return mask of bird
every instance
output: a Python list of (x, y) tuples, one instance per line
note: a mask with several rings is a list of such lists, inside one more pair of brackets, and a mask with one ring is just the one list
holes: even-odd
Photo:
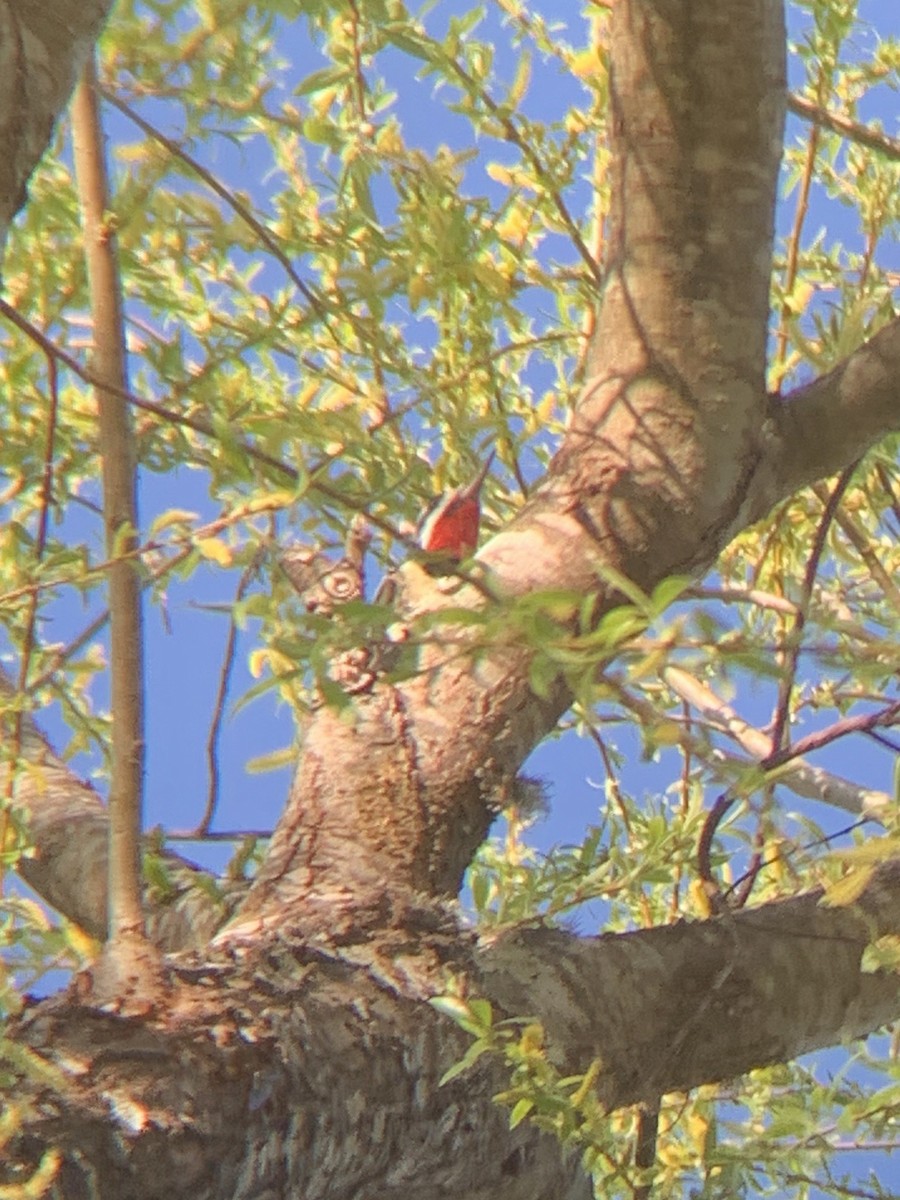
[(495, 456), (492, 451), (474, 479), (469, 483), (446, 492), (426, 510), (417, 527), (417, 541), (421, 550), (438, 562), (458, 563), (472, 554), (477, 547), (480, 521), (480, 493)]

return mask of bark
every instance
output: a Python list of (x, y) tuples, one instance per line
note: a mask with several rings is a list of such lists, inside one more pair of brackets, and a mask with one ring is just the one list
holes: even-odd
[[(764, 453), (766, 330), (774, 206), (784, 112), (784, 29), (780, 2), (706, 6), (672, 0), (663, 4), (624, 4), (614, 7), (611, 48), (613, 198), (608, 240), (609, 262), (586, 385), (569, 433), (536, 499), (480, 554), (492, 591), (507, 596), (555, 586), (597, 595), (597, 613), (620, 599), (602, 580), (612, 568), (648, 591), (662, 578), (707, 566), (738, 524), (750, 482)], [(493, 795), (571, 702), (562, 680), (540, 699), (530, 690), (528, 648), (507, 643), (471, 659), (461, 634), (443, 628), (442, 643), (422, 651), (417, 678), (358, 702), (353, 725), (323, 711), (304, 733), (304, 756), (270, 856), (237, 919), (242, 932), (282, 919), (286, 910), (327, 928), (341, 911), (374, 920), (409, 890), (455, 895), (464, 868), (489, 825)], [(412, 564), (401, 577), (401, 601), (410, 611), (486, 601), (474, 587), (444, 598)], [(383, 803), (384, 780), (393, 781), (390, 815)]]
[(47, 1078), (20, 1081), (16, 1097), (37, 1106), (26, 1135), (12, 1144), (5, 1169), (34, 1165), (45, 1148), (56, 1145), (65, 1155), (57, 1192), (68, 1200), (97, 1196), (125, 1200), (189, 1195), (200, 1200), (302, 1196), (307, 1200), (377, 1196), (427, 1200), (590, 1195), (574, 1157), (526, 1123), (511, 1133), (492, 1096), (505, 1085), (503, 1068), (489, 1056), (445, 1087), (438, 1086), (442, 1073), (463, 1055), (467, 1038), (425, 1003), (453, 971), (495, 1002), (496, 1018), (527, 1013), (543, 1022), (548, 1055), (564, 1073), (581, 1073), (600, 1060), (597, 1094), (608, 1109), (735, 1074), (861, 1033), (894, 1017), (900, 1009), (900, 984), (894, 974), (863, 975), (860, 958), (871, 936), (900, 929), (899, 864), (883, 868), (853, 909), (824, 909), (815, 894), (708, 921), (590, 939), (548, 929), (512, 930), (480, 948), (439, 909), (407, 913), (406, 928), (348, 946), (280, 936), (239, 955), (175, 962), (166, 1009), (140, 1021), (78, 1003), (90, 980), (79, 980), (68, 996), (34, 1007), (13, 1032), (60, 1073), (48, 1092)]
[[(570, 702), (561, 678), (538, 697), (529, 686), (530, 649), (510, 634), (504, 644), (477, 648), (450, 616), (423, 646), (416, 678), (357, 697), (350, 720), (323, 707), (304, 730), (297, 776), (266, 862), (206, 962), (175, 963), (170, 1006), (142, 1021), (91, 1008), (89, 977), (75, 994), (28, 1011), (18, 1035), (66, 1076), (34, 1109), (16, 1152), (35, 1161), (43, 1145), (56, 1142), (66, 1152), (62, 1194), (137, 1197), (188, 1193), (198, 1197), (520, 1197), (586, 1194), (575, 1165), (530, 1125), (509, 1133), (490, 1097), (503, 1083), (490, 1060), (443, 1089), (436, 1083), (466, 1042), (423, 1001), (446, 986), (446, 971), (462, 972), (505, 1013), (540, 1016), (550, 1058), (568, 1072), (602, 1061), (598, 1092), (610, 1108), (730, 1075), (873, 1029), (900, 1012), (896, 979), (860, 972), (862, 950), (874, 933), (900, 933), (896, 872), (884, 868), (854, 911), (823, 908), (815, 895), (712, 920), (593, 940), (540, 929), (512, 931), (476, 949), (442, 909), (491, 821), (495, 794)], [(484, 579), (447, 588), (410, 563), (399, 572), (398, 609), (415, 629), (417, 615), (560, 587), (596, 596), (596, 615), (618, 602), (614, 571), (648, 591), (670, 574), (703, 571), (730, 537), (795, 487), (849, 462), (900, 421), (896, 323), (831, 375), (783, 401), (765, 396), (765, 352), (773, 212), (784, 101), (784, 28), (778, 0), (623, 0), (612, 8), (613, 203), (609, 255), (586, 388), (550, 475), (521, 515), (479, 555)], [(63, 911), (97, 913), (47, 860), (59, 840), (59, 819), (36, 791), (31, 797), (40, 853), (35, 885), (49, 887)], [(75, 795), (86, 843), (95, 844), (99, 818), (90, 792)]]
[[(43, 1005), (20, 1029), (22, 1040), (49, 1047), (65, 1081), (21, 1143), (12, 1151), (35, 1162), (44, 1144), (60, 1145), (66, 1155), (57, 1193), (69, 1200), (98, 1196), (126, 1200), (141, 1197), (247, 1200), (274, 1197), (332, 1200), (367, 1197), (402, 1200), (524, 1199), (535, 1194), (587, 1200), (591, 1191), (574, 1155), (565, 1153), (552, 1137), (525, 1129), (509, 1134), (507, 1115), (489, 1100), (503, 1084), (502, 1072), (485, 1066), (475, 1077), (438, 1086), (442, 1071), (462, 1052), (465, 1039), (423, 1002), (422, 976), (434, 986), (442, 957), (459, 942), (433, 936), (429, 962), (426, 934), (418, 940), (419, 961), (403, 960), (405, 947), (383, 943), (367, 956), (369, 971), (328, 951), (284, 943), (245, 963), (245, 985), (235, 990), (232, 963), (210, 962), (180, 968), (166, 1015), (142, 1023), (67, 1002)], [(416, 971), (420, 979), (404, 979), (404, 967)]]
[(867, 975), (860, 970), (861, 955), (872, 936), (896, 932), (900, 918), (900, 861), (884, 867), (854, 908), (826, 908), (818, 892), (697, 923), (686, 922), (625, 935), (580, 940), (560, 931), (522, 930), (504, 936), (480, 954), (481, 984), (506, 1011), (535, 1014), (549, 1033), (550, 1055), (564, 1073), (584, 1071), (589, 1061), (598, 1057), (603, 1065), (596, 1092), (609, 1109), (639, 1102), (651, 1103), (665, 1092), (686, 1090), (713, 1079), (721, 1080), (834, 1043), (837, 1038), (853, 1039), (895, 1019), (900, 1008), (900, 981), (889, 972)]
[(47, 147), (55, 122), (70, 95), (79, 72), (95, 42), (102, 25), (112, 7), (112, 0), (48, 0), (37, 5), (29, 0), (1, 0), (0, 5), (0, 254), (3, 248), (9, 223), (25, 201), (27, 180)]
[(795, 391), (773, 405), (768, 433), (772, 443), (755, 481), (748, 514), (753, 521), (764, 515), (772, 505), (802, 487), (835, 473), (861, 457), (872, 445), (900, 427), (900, 318), (893, 320), (830, 373)]
[[(30, 718), (24, 717), (21, 728), (21, 754), (30, 767), (16, 777), (15, 801), (26, 817), (35, 853), (19, 861), (17, 872), (45, 901), (100, 941), (107, 933), (108, 837), (107, 809), (93, 787), (80, 779), (59, 759)], [(163, 895), (158, 889), (147, 897), (150, 935), (163, 950), (172, 951), (205, 946), (234, 903), (225, 898), (217, 905), (208, 891), (196, 886), (206, 873), (168, 851), (161, 856), (169, 880)], [(0, 792), (5, 792), (9, 764), (0, 762)], [(0, 672), (0, 691), (9, 699), (14, 689)]]

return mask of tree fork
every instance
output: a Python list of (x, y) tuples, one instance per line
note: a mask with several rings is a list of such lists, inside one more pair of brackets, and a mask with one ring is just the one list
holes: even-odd
[[(784, 25), (779, 0), (729, 0), (699, 15), (689, 0), (634, 0), (614, 6), (611, 44), (613, 196), (607, 271), (586, 385), (564, 445), (532, 502), (478, 554), (491, 590), (505, 598), (554, 586), (598, 594), (597, 615), (622, 600), (602, 580), (611, 568), (649, 591), (666, 576), (707, 566), (733, 531), (762, 451), (762, 432), (768, 408), (763, 381), (775, 196), (784, 110)], [(448, 620), (433, 644), (421, 647), (417, 676), (360, 701), (349, 721), (320, 710), (304, 730), (297, 776), (266, 861), (231, 930), (245, 933), (289, 919), (329, 925), (335, 912), (405, 906), (407, 893), (452, 896), (493, 817), (494, 795), (571, 703), (571, 693), (561, 677), (542, 698), (530, 691), (528, 648), (514, 645), (466, 655), (466, 636)], [(399, 574), (399, 608), (435, 614), (442, 608), (490, 603), (474, 586), (447, 595), (411, 562)], [(715, 68), (695, 57), (703, 38)]]

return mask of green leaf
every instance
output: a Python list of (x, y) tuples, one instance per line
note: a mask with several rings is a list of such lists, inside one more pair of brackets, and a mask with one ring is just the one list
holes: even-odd
[(529, 664), (529, 686), (534, 694), (541, 699), (548, 699), (560, 675), (559, 667), (546, 654), (536, 653)]
[(429, 1002), (433, 1008), (457, 1022), (469, 1019), (469, 1006), (467, 1002), (459, 997), (451, 995), (443, 995), (430, 998)]
[(493, 1011), (491, 1003), (487, 999), (481, 998), (473, 998), (469, 1003), (470, 1010), (480, 1024), (487, 1028), (491, 1028), (493, 1021)]
[(467, 1071), (489, 1048), (488, 1043), (481, 1041), (475, 1041), (467, 1050), (463, 1057), (444, 1072), (439, 1081), (439, 1087), (443, 1085)]
[(846, 907), (855, 903), (861, 896), (875, 875), (875, 866), (866, 866), (850, 871), (841, 879), (826, 885), (825, 892), (820, 903), (828, 907)]
[(248, 774), (258, 774), (280, 769), (286, 766), (291, 766), (297, 761), (297, 747), (292, 745), (269, 753), (249, 759), (244, 767)]
[(650, 598), (650, 608), (654, 614), (658, 615), (665, 611), (670, 605), (677, 600), (688, 587), (694, 582), (690, 576), (675, 575), (663, 580), (654, 589)]
[(351, 72), (349, 68), (343, 65), (336, 65), (317, 70), (302, 80), (293, 93), (298, 96), (310, 95), (333, 86), (337, 86), (347, 83), (351, 77)]
[(433, 60), (436, 48), (434, 43), (425, 37), (411, 30), (408, 25), (397, 25), (388, 23), (382, 26), (382, 32), (389, 42), (405, 53), (424, 61), (429, 62)]
[(377, 214), (372, 198), (369, 184), (370, 170), (362, 160), (356, 158), (349, 168), (348, 173), (354, 197), (358, 207), (365, 217), (375, 225), (379, 222)]
[(510, 1129), (514, 1129), (535, 1109), (535, 1101), (530, 1096), (519, 1100), (513, 1107), (510, 1113), (509, 1122)]
[(173, 526), (189, 526), (199, 520), (199, 515), (193, 511), (175, 508), (167, 510), (160, 514), (152, 521), (148, 531), (149, 538), (155, 537), (164, 530)]

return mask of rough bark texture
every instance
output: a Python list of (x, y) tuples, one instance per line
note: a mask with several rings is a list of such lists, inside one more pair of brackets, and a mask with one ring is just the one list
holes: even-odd
[(482, 986), (509, 1011), (535, 1014), (551, 1034), (551, 1055), (565, 1073), (584, 1071), (586, 1063), (598, 1057), (604, 1066), (596, 1090), (609, 1109), (640, 1101), (651, 1103), (662, 1094), (745, 1073), (749, 1066), (778, 1062), (834, 1042), (836, 1036), (852, 1039), (896, 1018), (900, 1001), (900, 983), (894, 975), (864, 975), (860, 970), (861, 953), (874, 933), (895, 932), (900, 919), (899, 872), (896, 865), (885, 869), (854, 910), (822, 907), (816, 893), (699, 923), (683, 923), (622, 936), (582, 939), (546, 930), (525, 930), (502, 937), (480, 955)]
[[(172, 1006), (143, 1020), (91, 1009), (89, 977), (72, 994), (28, 1011), (18, 1036), (65, 1073), (59, 1087), (46, 1089), (15, 1152), (31, 1162), (54, 1141), (66, 1151), (59, 1195), (238, 1197), (530, 1197), (587, 1195), (585, 1183), (555, 1144), (524, 1124), (512, 1134), (489, 1096), (501, 1085), (488, 1061), (442, 1090), (436, 1082), (466, 1041), (425, 1003), (452, 967), (509, 1013), (538, 1013), (546, 1028), (548, 1054), (569, 1072), (602, 1058), (599, 1093), (610, 1107), (733, 1074), (865, 1031), (900, 1013), (897, 979), (860, 973), (860, 953), (873, 932), (900, 932), (896, 872), (884, 869), (854, 911), (826, 909), (811, 896), (713, 920), (594, 940), (539, 929), (511, 932), (476, 950), (442, 908), (491, 820), (494, 793), (564, 710), (570, 697), (562, 681), (541, 698), (528, 688), (528, 648), (513, 642), (469, 656), (464, 634), (450, 624), (422, 653), (417, 678), (358, 698), (349, 722), (322, 708), (305, 729), (297, 775), (266, 864), (219, 939), (213, 961), (173, 967)], [(617, 600), (603, 573), (613, 567), (647, 590), (672, 573), (702, 570), (733, 533), (799, 485), (844, 465), (900, 422), (900, 325), (896, 322), (832, 374), (784, 401), (767, 398), (763, 383), (772, 223), (784, 91), (782, 6), (777, 0), (620, 0), (613, 8), (613, 207), (608, 267), (586, 389), (568, 435), (542, 488), (523, 512), (480, 556), (490, 590), (510, 596), (552, 586), (596, 593), (598, 614)], [(24, 781), (40, 854), (23, 872), (56, 906), (97, 932), (103, 926), (101, 871), (86, 889), (72, 875), (99, 847), (103, 816), (95, 798), (42, 751), (51, 788)], [(447, 592), (410, 564), (400, 574), (398, 604), (407, 614), (491, 602), (472, 584)], [(203, 939), (218, 917), (202, 908), (168, 927), (167, 945)]]
[(498, 1015), (528, 1013), (543, 1022), (549, 1054), (564, 1073), (584, 1071), (597, 1058), (604, 1065), (595, 1087), (609, 1109), (743, 1071), (876, 1028), (900, 1012), (900, 985), (895, 975), (873, 976), (860, 972), (860, 957), (872, 934), (900, 931), (898, 867), (882, 870), (853, 910), (822, 908), (816, 894), (709, 921), (590, 939), (541, 928), (512, 931), (479, 948), (440, 910), (408, 911), (405, 930), (381, 932), (351, 946), (281, 936), (232, 956), (183, 961), (172, 969), (172, 997), (165, 1010), (140, 1021), (80, 1004), (90, 980), (77, 981), (70, 995), (35, 1007), (14, 1032), (62, 1074), (52, 1089), (23, 1080), (16, 1096), (39, 1101), (39, 1110), (8, 1162), (35, 1163), (48, 1142), (67, 1154), (58, 1194), (69, 1200), (98, 1196), (126, 1200), (189, 1195), (194, 1198), (388, 1198), (587, 1197), (586, 1182), (555, 1141), (522, 1124), (512, 1135), (491, 1096), (504, 1087), (503, 1073), (488, 1057), (448, 1086), (437, 1086), (444, 1071), (463, 1054), (467, 1038), (425, 1004), (453, 972), (493, 999)]
[(66, 1083), (46, 1105), (21, 1154), (35, 1155), (45, 1138), (68, 1152), (58, 1192), (68, 1200), (100, 1196), (116, 1200), (190, 1196), (194, 1198), (342, 1200), (358, 1197), (434, 1200), (456, 1198), (517, 1200), (536, 1195), (586, 1200), (591, 1192), (575, 1158), (564, 1156), (554, 1139), (524, 1130), (509, 1136), (506, 1115), (489, 1100), (503, 1084), (502, 1074), (487, 1066), (475, 1076), (439, 1088), (440, 1075), (463, 1050), (465, 1039), (424, 1003), (424, 996), (435, 987), (446, 953), (460, 954), (461, 939), (421, 930), (415, 944), (386, 940), (342, 961), (332, 948), (279, 944), (243, 960), (238, 987), (232, 961), (190, 965), (177, 971), (172, 1004), (159, 1018), (140, 1022), (86, 1008), (71, 1000), (46, 1004), (20, 1030), (23, 1041), (51, 1049), (51, 1058), (64, 1072)]
[(29, 0), (0, 0), (0, 254), (4, 244), (8, 224), (25, 201), (27, 180), (45, 150), (55, 122), (72, 91), (77, 76), (95, 42), (102, 25), (112, 7), (112, 0), (48, 0), (39, 4)]

